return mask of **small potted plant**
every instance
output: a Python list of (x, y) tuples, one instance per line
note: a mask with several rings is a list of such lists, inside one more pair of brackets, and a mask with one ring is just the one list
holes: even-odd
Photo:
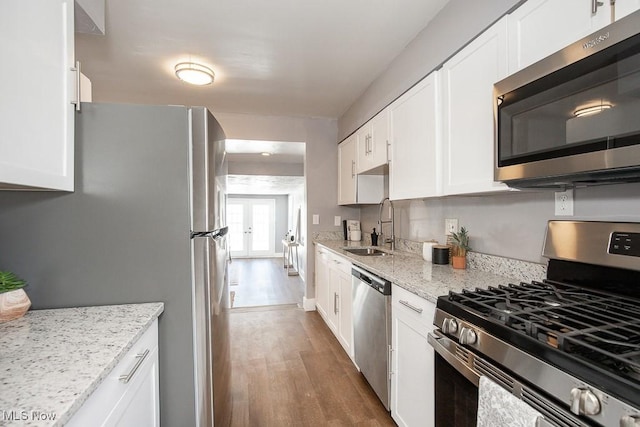
[(24, 290), (26, 282), (11, 272), (7, 271), (0, 271), (0, 323), (7, 322), (21, 317), (27, 312), (31, 305), (31, 302)]
[(469, 245), (469, 237), (467, 229), (465, 227), (461, 227), (459, 231), (452, 233), (452, 262), (453, 268), (460, 269), (466, 269), (466, 253), (471, 249)]

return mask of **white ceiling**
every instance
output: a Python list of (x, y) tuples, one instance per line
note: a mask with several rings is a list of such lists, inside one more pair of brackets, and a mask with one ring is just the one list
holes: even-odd
[[(305, 147), (305, 143), (271, 141), (249, 140), (227, 139), (225, 142), (225, 150), (227, 154), (227, 159), (231, 162), (254, 162), (289, 163), (293, 163), (300, 164), (304, 163)], [(270, 156), (263, 156), (262, 153), (270, 153)]]
[(294, 193), (301, 193), (304, 189), (304, 176), (274, 176), (252, 175), (229, 175), (227, 178), (227, 193), (238, 195), (284, 195)]
[[(128, 0), (106, 0), (106, 36), (76, 34), (76, 56), (82, 63), (83, 72), (92, 80), (94, 101), (207, 106), (215, 112), (229, 112), (287, 116), (340, 117), (350, 106), (444, 5), (447, 0)], [(211, 67), (216, 73), (215, 84), (203, 87), (190, 86), (179, 81), (174, 74), (175, 63), (191, 59)]]

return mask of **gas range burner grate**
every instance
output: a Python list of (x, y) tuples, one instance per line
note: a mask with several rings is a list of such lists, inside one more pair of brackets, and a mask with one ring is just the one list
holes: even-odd
[(640, 300), (549, 280), (541, 282), (514, 284), (449, 294), (449, 301), (473, 312), (480, 317), (501, 325), (517, 335), (526, 335), (561, 351), (596, 364), (606, 369), (636, 379), (640, 379)]

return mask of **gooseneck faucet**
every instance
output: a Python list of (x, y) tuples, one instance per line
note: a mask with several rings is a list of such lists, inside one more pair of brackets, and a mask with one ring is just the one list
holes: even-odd
[[(390, 243), (390, 248), (392, 251), (395, 250), (395, 245), (394, 222), (394, 209), (392, 201), (387, 197), (382, 199), (379, 205), (379, 216), (378, 221), (380, 233), (384, 236), (383, 229), (383, 224), (389, 223), (391, 229), (390, 234), (391, 234), (390, 238), (383, 237), (382, 243)], [(384, 221), (382, 219), (382, 213), (385, 201), (389, 201), (390, 211), (389, 219)]]

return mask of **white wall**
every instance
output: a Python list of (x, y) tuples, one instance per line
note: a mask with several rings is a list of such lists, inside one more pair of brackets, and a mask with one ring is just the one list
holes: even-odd
[[(306, 211), (303, 203), (302, 222), (302, 242), (304, 246), (300, 251), (301, 276), (306, 283), (306, 298), (313, 298), (315, 293), (313, 280), (314, 270), (313, 245), (307, 241), (307, 236), (314, 231), (340, 231), (341, 227), (333, 226), (334, 215), (356, 219), (360, 216), (359, 209), (337, 206), (338, 172), (337, 123), (335, 119), (270, 116), (214, 112), (215, 116), (222, 126), (228, 139), (263, 140), (306, 143), (305, 165), (306, 191)], [(312, 225), (311, 215), (320, 214), (320, 225)]]

